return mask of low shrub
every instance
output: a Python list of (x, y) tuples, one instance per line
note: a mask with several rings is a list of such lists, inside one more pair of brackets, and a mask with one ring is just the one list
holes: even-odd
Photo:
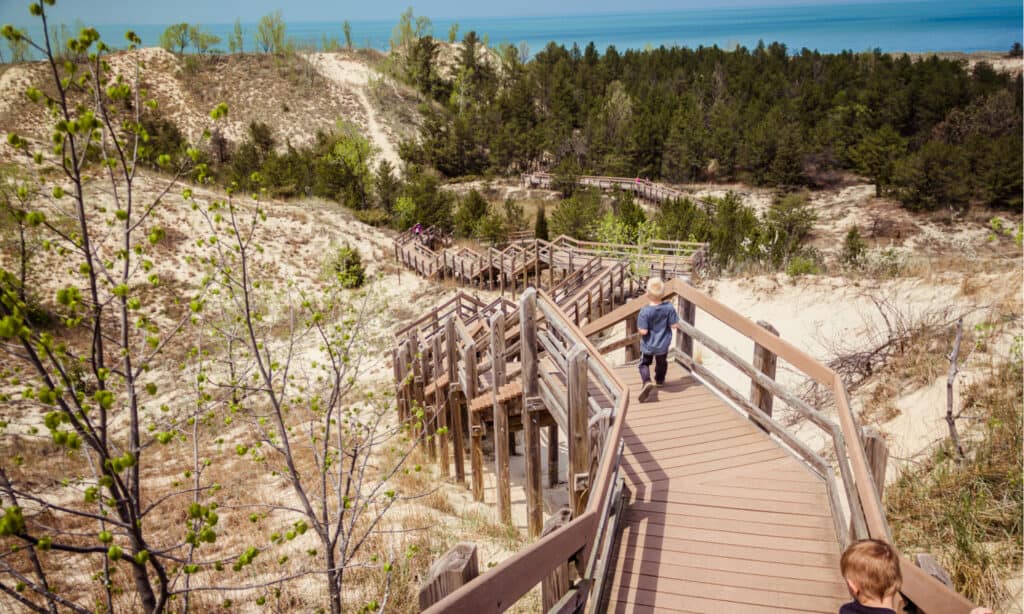
[(804, 255), (796, 255), (790, 259), (786, 266), (786, 273), (792, 277), (817, 274), (821, 272), (819, 264), (812, 256)]
[(365, 282), (365, 270), (361, 255), (358, 249), (347, 244), (339, 248), (334, 256), (332, 265), (333, 270), (343, 288), (353, 289), (361, 287)]

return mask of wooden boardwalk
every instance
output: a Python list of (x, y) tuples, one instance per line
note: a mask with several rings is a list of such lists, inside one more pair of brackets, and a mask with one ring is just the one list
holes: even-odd
[[(840, 547), (836, 537), (824, 482), (745, 417), (740, 415), (674, 363), (670, 368), (668, 382), (649, 403), (632, 403), (623, 433), (625, 446), (621, 469), (631, 496), (624, 515), (607, 607), (610, 612), (835, 612), (849, 597), (838, 569)], [(636, 393), (641, 385), (635, 365), (616, 369), (618, 377)]]
[[(510, 456), (516, 431), (522, 431), (529, 544), (475, 580), (477, 565), (461, 555), (471, 545), (461, 544), (446, 553), (420, 591), (420, 608), (430, 612), (503, 612), (539, 584), (544, 612), (835, 612), (849, 597), (838, 569), (840, 553), (849, 540), (871, 537), (892, 541), (876, 483), (885, 464), (870, 464), (840, 376), (760, 323), (756, 323), (678, 278), (669, 279), (663, 299), (676, 301), (680, 330), (670, 351), (670, 382), (646, 403), (636, 402), (641, 383), (635, 364), (615, 369), (605, 356), (622, 348), (627, 359), (639, 357), (638, 313), (650, 300), (634, 295), (643, 280), (635, 278), (634, 263), (650, 264), (650, 276), (693, 269), (699, 253), (692, 245), (653, 243), (643, 248), (587, 243), (564, 237), (548, 242), (534, 239), (487, 252), (486, 259), (465, 249), (435, 253), (406, 234), (396, 239), (396, 258), (425, 277), (448, 276), (469, 286), (497, 288), (503, 296), (489, 304), (461, 292), (397, 332), (393, 358), (398, 413), (440, 468), (440, 477), (469, 485), (475, 501), (483, 501), (484, 437), (494, 446), (497, 518), (511, 524)], [(902, 593), (928, 614), (967, 614), (974, 605), (901, 556)], [(544, 518), (540, 429), (548, 431), (547, 487), (555, 487), (561, 470), (557, 443), (564, 435), (569, 458), (565, 471), (569, 506)], [(835, 417), (811, 405), (773, 378), (780, 360), (831, 395)], [(813, 449), (771, 416), (777, 400), (827, 437), (824, 449)], [(751, 379), (749, 389), (737, 389), (694, 357), (697, 343)], [(714, 318), (753, 343), (753, 361), (735, 353), (703, 329)]]

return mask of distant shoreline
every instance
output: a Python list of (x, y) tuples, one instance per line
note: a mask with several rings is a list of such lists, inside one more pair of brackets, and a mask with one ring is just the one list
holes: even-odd
[[(749, 7), (708, 7), (656, 12), (635, 11), (627, 13), (503, 18), (430, 19), (430, 14), (421, 15), (432, 25), (424, 32), (446, 42), (454, 25), (456, 41), (472, 30), (494, 48), (503, 42), (525, 48), (528, 58), (542, 51), (550, 42), (582, 51), (591, 44), (602, 55), (612, 45), (619, 52), (663, 47), (731, 49), (738, 45), (753, 51), (759, 44), (780, 43), (793, 55), (807, 49), (825, 53), (902, 50), (919, 54), (939, 46), (968, 54), (993, 48), (1004, 53), (1016, 42), (1021, 42), (1024, 25), (1024, 7), (1016, 0), (974, 0), (969, 3), (951, 3), (938, 0), (887, 3), (858, 1), (836, 4), (773, 5), (771, 0), (766, 4)], [(304, 49), (345, 43), (342, 27), (343, 16), (306, 21), (292, 17), (285, 11), (286, 36)], [(400, 15), (396, 14), (392, 19), (350, 20), (352, 46), (386, 51)], [(125, 29), (133, 29), (147, 47), (159, 44), (161, 34), (177, 18), (164, 24), (107, 24), (95, 26), (108, 44), (120, 45)], [(221, 39), (215, 47), (225, 51), (235, 23), (229, 18), (229, 23), (199, 22), (204, 31)], [(245, 51), (252, 50), (259, 13), (240, 15)], [(50, 24), (73, 23), (74, 13), (53, 14)], [(180, 15), (180, 20), (193, 23), (189, 15)]]

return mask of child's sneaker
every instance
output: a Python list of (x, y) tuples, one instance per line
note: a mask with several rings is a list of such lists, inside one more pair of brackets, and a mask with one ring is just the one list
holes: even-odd
[(654, 390), (654, 385), (650, 382), (645, 382), (638, 396), (638, 400), (641, 402), (647, 401), (651, 394)]

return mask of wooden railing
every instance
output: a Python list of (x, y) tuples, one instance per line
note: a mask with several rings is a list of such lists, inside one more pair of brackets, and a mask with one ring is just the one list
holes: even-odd
[[(575, 585), (561, 587), (558, 602), (570, 610), (587, 603), (588, 595), (600, 585), (616, 528), (617, 510), (621, 501), (621, 481), (618, 474), (622, 450), (621, 437), (629, 400), (628, 390), (599, 356), (596, 349), (550, 297), (531, 288), (520, 299), (518, 315), (523, 411), (527, 413), (545, 408), (568, 432), (570, 456), (570, 489), (574, 518), (561, 528), (545, 536), (431, 607), (428, 611), (501, 612), (566, 563), (573, 560), (581, 578)], [(459, 375), (460, 385), (472, 390), (480, 370), (476, 354), (480, 348), (458, 324), (451, 325), (463, 345), (458, 358), (465, 363)], [(528, 449), (540, 438), (533, 420), (524, 419), (526, 445)], [(539, 467), (533, 454), (528, 456), (527, 481), (539, 484)], [(492, 337), (502, 338), (508, 318), (496, 314), (492, 320)], [(540, 511), (540, 490), (528, 488), (528, 514)], [(495, 445), (500, 445), (502, 438), (498, 431)], [(592, 464), (592, 451), (598, 460), (596, 465)], [(503, 347), (496, 340), (491, 347)], [(485, 358), (498, 365), (491, 355)]]
[(425, 277), (450, 277), (464, 284), (477, 284), (505, 294), (506, 286), (515, 294), (517, 288), (525, 288), (532, 273), (535, 285), (543, 287), (542, 268), (549, 270), (547, 288), (555, 287), (554, 273), (571, 274), (580, 266), (584, 266), (595, 258), (613, 261), (617, 260), (629, 263), (635, 277), (654, 275), (671, 277), (690, 273), (695, 254), (707, 248), (702, 243), (656, 240), (637, 245), (630, 245), (582, 241), (563, 235), (550, 242), (537, 238), (515, 240), (502, 250), (491, 247), (481, 253), (466, 247), (454, 248), (436, 252), (419, 241), (411, 240), (416, 235), (406, 232), (395, 238), (395, 259)]
[[(579, 185), (604, 189), (616, 189), (633, 192), (638, 196), (647, 200), (660, 203), (670, 200), (677, 200), (687, 198), (695, 202), (710, 211), (714, 205), (708, 201), (696, 198), (685, 192), (641, 178), (635, 178), (600, 176), (579, 176), (576, 180)], [(524, 186), (530, 187), (551, 188), (555, 177), (552, 173), (524, 173), (521, 178)]]
[[(848, 394), (839, 375), (801, 350), (678, 278), (666, 283), (666, 298), (677, 297), (681, 332), (671, 353), (675, 360), (724, 396), (815, 470), (826, 481), (837, 535), (843, 546), (853, 539), (871, 537), (891, 542), (891, 536), (875, 482), (867, 461), (860, 435), (850, 408)], [(820, 385), (834, 397), (838, 423), (807, 403), (695, 326), (698, 309), (729, 327)], [(785, 403), (825, 433), (832, 441), (836, 464), (835, 468), (749, 399), (693, 358), (693, 342), (698, 342), (750, 378), (753, 386)], [(972, 608), (970, 602), (901, 556), (902, 594), (924, 612), (931, 614), (964, 614)], [(648, 300), (642, 297), (583, 327), (583, 332), (589, 336), (635, 317)], [(604, 346), (603, 352), (638, 341), (637, 337)], [(849, 524), (843, 511), (841, 496), (850, 512)], [(836, 472), (841, 477), (841, 492), (835, 481)]]
[[(476, 299), (457, 296), (404, 329), (394, 354), (400, 418), (420, 424), (430, 456), (441, 464), (443, 477), (449, 475), (449, 443), (455, 444), (455, 478), (464, 480), (461, 414), (456, 404), (488, 396), (493, 399), (496, 457), (508, 459), (507, 415), (499, 409), (498, 391), (513, 379), (521, 384), (524, 437), (527, 448), (527, 511), (531, 537), (537, 535), (541, 514), (538, 411), (545, 410), (569, 436), (571, 520), (434, 605), (429, 611), (502, 612), (543, 580), (546, 604), (554, 611), (578, 611), (598, 603), (621, 504), (618, 470), (622, 452), (621, 433), (628, 409), (629, 393), (602, 356), (613, 349), (632, 346), (639, 342), (634, 319), (648, 299), (641, 297), (603, 314), (590, 312), (583, 318), (571, 313), (588, 294), (583, 289), (562, 305), (552, 296), (532, 288), (525, 291), (517, 305), (503, 299), (484, 306)], [(836, 373), (791, 344), (677, 278), (666, 283), (668, 297), (676, 297), (683, 320), (672, 357), (777, 439), (778, 443), (806, 462), (825, 482), (839, 543), (868, 536), (892, 540), (842, 381)], [(835, 399), (836, 419), (821, 412), (704, 332), (697, 323), (710, 315), (749, 340), (761, 351), (783, 360), (831, 393)], [(760, 398), (779, 399), (820, 429), (832, 442), (832, 461), (824, 458), (771, 417), (770, 406), (743, 395), (692, 356), (697, 342), (749, 377)], [(928, 614), (965, 614), (972, 604), (902, 557), (903, 595)], [(483, 500), (482, 417), (476, 412), (468, 412), (473, 497)], [(597, 349), (588, 339), (626, 320), (628, 336)], [(585, 283), (585, 288), (605, 296), (604, 276), (615, 280), (614, 266)], [(507, 474), (499, 478), (498, 501), (504, 517), (508, 516)], [(572, 561), (581, 579), (570, 587), (564, 568)], [(609, 285), (625, 295), (621, 261), (618, 282)], [(414, 409), (432, 407), (421, 421), (415, 418)]]
[(465, 321), (490, 308), (494, 303), (489, 305), (475, 297), (460, 291), (443, 303), (435, 307), (412, 322), (402, 327), (395, 332), (395, 337), (401, 339), (407, 337), (410, 331), (416, 330), (420, 335), (427, 339), (443, 327), (443, 322), (450, 316), (454, 315), (459, 319)]

